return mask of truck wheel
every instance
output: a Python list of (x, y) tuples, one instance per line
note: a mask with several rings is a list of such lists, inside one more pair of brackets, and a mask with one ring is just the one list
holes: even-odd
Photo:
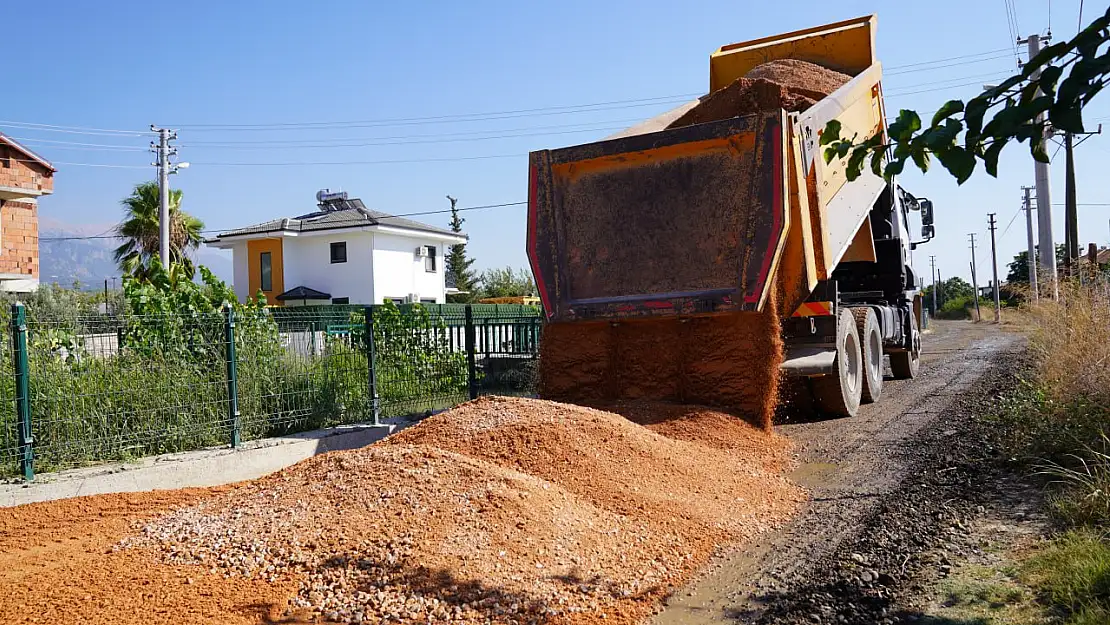
[(851, 309), (856, 323), (861, 343), (863, 366), (863, 383), (861, 399), (861, 403), (872, 403), (878, 401), (881, 394), (883, 381), (883, 342), (876, 315), (873, 309), (865, 307)]
[(908, 351), (894, 352), (890, 354), (890, 359), (892, 374), (895, 379), (913, 379), (917, 374), (919, 369), (920, 357), (920, 338), (919, 323), (916, 317), (914, 317), (913, 326), (915, 335), (913, 343), (914, 347), (912, 351)]
[(815, 401), (822, 412), (829, 414), (848, 417), (854, 416), (859, 408), (863, 386), (863, 361), (859, 335), (855, 318), (849, 309), (843, 308), (839, 316), (837, 326), (837, 337), (836, 372), (831, 374), (812, 379), (812, 388)]

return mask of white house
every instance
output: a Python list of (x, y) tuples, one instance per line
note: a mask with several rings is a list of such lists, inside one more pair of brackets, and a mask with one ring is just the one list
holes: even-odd
[(262, 290), (270, 304), (291, 306), (330, 303), (370, 304), (391, 300), (398, 302), (444, 303), (448, 290), (445, 284), (445, 253), (451, 245), (467, 242), (466, 235), (403, 218), (367, 209), (360, 199), (348, 199), (346, 193), (329, 193), (325, 190), (317, 194), (317, 211), (294, 218), (283, 218), (225, 232), (204, 243), (213, 247), (233, 250), (235, 294), (242, 301)]

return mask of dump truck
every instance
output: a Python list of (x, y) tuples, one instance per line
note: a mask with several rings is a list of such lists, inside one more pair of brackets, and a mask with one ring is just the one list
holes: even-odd
[[(874, 55), (876, 16), (869, 16), (722, 47), (710, 56), (710, 91), (705, 96), (602, 141), (530, 153), (527, 250), (546, 320), (541, 343), (540, 396), (585, 404), (644, 399), (735, 407), (768, 420), (783, 388), (789, 386), (825, 413), (848, 416), (881, 396), (886, 355), (894, 378), (914, 378), (921, 350), (921, 302), (911, 251), (934, 236), (932, 203), (869, 171), (849, 183), (841, 159), (824, 160), (820, 137), (830, 119), (841, 122), (841, 136), (867, 138), (886, 129), (880, 64)], [(911, 214), (919, 214), (920, 241), (911, 236)]]

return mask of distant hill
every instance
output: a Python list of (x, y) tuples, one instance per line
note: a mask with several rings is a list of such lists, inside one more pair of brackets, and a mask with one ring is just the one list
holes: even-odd
[[(83, 289), (93, 290), (103, 288), (104, 280), (121, 276), (113, 257), (113, 251), (120, 241), (114, 238), (84, 238), (110, 235), (113, 224), (68, 224), (48, 218), (40, 218), (40, 282), (47, 283), (55, 282), (64, 286), (70, 286), (77, 280)], [(231, 285), (233, 273), (230, 255), (202, 246), (197, 255), (197, 264), (206, 266), (219, 278)]]

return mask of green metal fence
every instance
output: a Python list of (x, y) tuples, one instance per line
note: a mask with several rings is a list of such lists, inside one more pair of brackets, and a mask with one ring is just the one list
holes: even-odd
[(236, 313), (230, 308), (215, 313), (138, 316), (94, 316), (59, 319), (31, 318), (20, 304), (0, 313), (10, 339), (0, 343), (0, 473), (32, 479), (34, 472), (210, 447), (341, 424), (375, 422), (385, 418), (444, 409), (481, 394), (532, 394), (541, 325), (538, 311), (529, 307), (407, 306), (333, 306)]

